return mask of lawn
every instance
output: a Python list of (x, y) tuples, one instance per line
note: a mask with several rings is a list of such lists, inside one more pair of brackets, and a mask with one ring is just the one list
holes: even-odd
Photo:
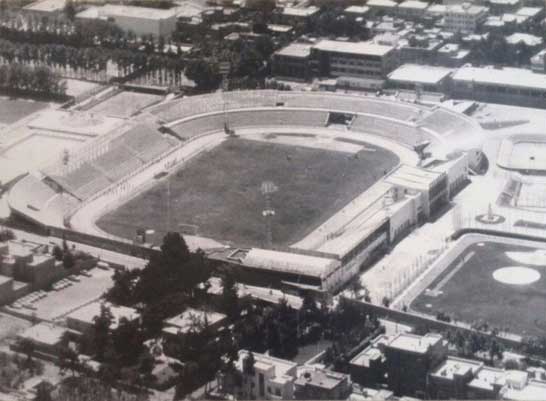
[[(487, 322), (490, 326), (502, 329), (506, 329), (510, 332), (521, 335), (543, 335), (546, 329), (546, 266), (533, 266), (518, 262), (509, 258), (505, 252), (517, 252), (524, 255), (537, 249), (513, 244), (506, 244), (494, 242), (474, 243), (466, 248), (456, 259), (429, 287), (433, 289), (440, 284), (443, 294), (436, 296), (426, 295), (424, 290), (413, 302), (411, 308), (417, 311), (434, 315), (441, 311), (455, 318), (469, 323), (478, 322)], [(498, 269), (511, 266), (528, 267), (539, 272), (542, 277), (531, 284), (507, 284), (493, 279), (493, 273)], [(461, 259), (467, 257), (471, 257), (460, 266)]]
[[(362, 151), (355, 156), (347, 153), (239, 139), (229, 139), (214, 149), (200, 156), (168, 178), (118, 209), (106, 215), (98, 221), (98, 226), (106, 231), (122, 237), (133, 238), (137, 228), (155, 229), (160, 232), (177, 229), (180, 223), (197, 225), (199, 235), (220, 240), (228, 240), (240, 246), (263, 246), (265, 241), (265, 226), (262, 214), (265, 204), (261, 188), (263, 181), (271, 181), (279, 189), (271, 195), (271, 205), (275, 212), (272, 227), (273, 244), (286, 245), (295, 242), (311, 231), (378, 180), (386, 172), (393, 168), (399, 161), (397, 156), (392, 152), (370, 145), (376, 151)], [(166, 197), (170, 191), (170, 202)], [(166, 209), (170, 203), (170, 214)], [(170, 226), (168, 222), (169, 213), (171, 217)]]
[(11, 124), (33, 113), (46, 107), (49, 103), (22, 99), (15, 99), (4, 97), (0, 97), (0, 123), (5, 124)]

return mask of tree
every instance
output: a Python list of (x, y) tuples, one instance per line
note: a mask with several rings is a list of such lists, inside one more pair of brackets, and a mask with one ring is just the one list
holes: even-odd
[(75, 259), (73, 255), (70, 251), (68, 251), (64, 253), (63, 258), (63, 265), (65, 269), (70, 269), (74, 267), (75, 265)]
[(221, 303), (221, 308), (224, 313), (231, 319), (236, 318), (239, 314), (239, 305), (238, 292), (237, 285), (231, 272), (226, 271), (222, 278), (222, 294), (220, 299)]
[(36, 397), (35, 395), (34, 401), (52, 401), (51, 390), (54, 387), (48, 382), (41, 381), (36, 388)]
[(52, 253), (54, 257), (57, 261), (62, 261), (64, 256), (62, 249), (57, 245), (55, 245), (53, 249)]
[(202, 90), (211, 90), (217, 88), (221, 80), (217, 63), (216, 63), (202, 59), (196, 59), (190, 61), (186, 67), (185, 74), (188, 78), (195, 82), (198, 88)]
[(111, 312), (109, 307), (102, 303), (100, 315), (94, 318), (93, 337), (94, 347), (97, 360), (100, 362), (104, 361), (106, 352), (111, 340), (110, 337), (110, 327), (113, 321), (113, 316)]
[(35, 349), (35, 345), (33, 341), (25, 338), (19, 341), (19, 347), (22, 353), (26, 355), (27, 359), (27, 364), (30, 364), (32, 361), (32, 357), (34, 353)]

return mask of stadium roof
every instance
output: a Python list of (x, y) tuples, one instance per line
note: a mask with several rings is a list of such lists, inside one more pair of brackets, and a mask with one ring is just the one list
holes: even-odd
[(407, 82), (427, 84), (437, 84), (449, 76), (454, 70), (449, 68), (442, 67), (411, 64), (405, 64), (395, 70), (388, 75), (388, 79), (401, 82)]
[(452, 77), (453, 81), (494, 85), (500, 86), (524, 88), (546, 90), (546, 75), (532, 72), (531, 70), (518, 68), (471, 67), (462, 67), (455, 72)]
[(427, 170), (417, 167), (406, 165), (400, 165), (397, 169), (388, 175), (385, 179), (385, 181), (393, 185), (405, 188), (409, 188), (421, 191), (427, 191), (433, 184), (443, 173)]
[(328, 40), (322, 40), (312, 47), (325, 52), (330, 52), (354, 54), (378, 56), (383, 56), (395, 49), (391, 46), (379, 45), (368, 41), (364, 42), (351, 42)]
[(241, 261), (243, 265), (255, 268), (271, 270), (324, 278), (329, 273), (339, 267), (340, 262), (336, 260), (323, 257), (312, 256), (286, 252), (252, 248)]

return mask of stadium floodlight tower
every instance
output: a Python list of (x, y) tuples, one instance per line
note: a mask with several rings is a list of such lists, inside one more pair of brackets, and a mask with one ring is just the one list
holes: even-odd
[(229, 74), (231, 70), (231, 66), (230, 62), (221, 62), (219, 65), (219, 71), (222, 77), (222, 97), (223, 103), (224, 125), (224, 130), (225, 134), (230, 136), (234, 136), (234, 131), (229, 127), (227, 111), (227, 102), (226, 93), (229, 89)]
[(266, 245), (268, 248), (272, 247), (273, 240), (272, 231), (272, 220), (275, 215), (275, 211), (271, 204), (271, 195), (278, 191), (278, 187), (271, 181), (262, 182), (260, 190), (264, 197), (265, 201), (265, 205), (262, 214), (265, 220), (265, 229)]

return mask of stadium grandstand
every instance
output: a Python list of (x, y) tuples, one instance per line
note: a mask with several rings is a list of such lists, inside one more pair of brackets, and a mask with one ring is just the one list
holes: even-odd
[[(413, 147), (422, 142), (442, 143), (444, 136), (466, 134), (473, 135), (482, 128), (467, 117), (444, 109), (372, 97), (324, 92), (288, 92), (268, 90), (257, 90), (209, 94), (180, 98), (149, 108), (133, 121), (127, 119), (125, 129), (117, 129), (93, 139), (61, 161), (41, 171), (42, 175), (29, 175), (14, 185), (9, 194), (9, 206), (19, 214), (41, 224), (67, 227), (100, 237), (107, 234), (97, 229), (95, 222), (105, 213), (151, 185), (156, 178), (181, 167), (190, 160), (224, 142), (233, 130), (236, 135), (259, 135), (275, 130), (285, 135), (297, 133), (300, 146), (308, 137), (310, 148), (315, 145), (338, 147), (341, 140), (360, 146), (361, 152), (376, 151), (372, 148), (388, 148), (398, 155), (401, 163), (392, 171), (382, 171), (373, 177), (375, 183), (320, 224), (298, 241), (278, 249), (259, 250), (256, 246), (246, 250), (244, 257), (238, 262), (227, 256), (239, 248), (228, 239), (219, 248), (217, 240), (209, 255), (222, 248), (220, 259), (240, 267), (269, 272), (284, 282), (300, 283), (301, 277), (307, 274), (311, 277), (308, 283), (320, 291), (335, 291), (350, 279), (375, 253), (385, 249), (417, 224), (430, 218), (442, 205), (436, 201), (448, 202), (452, 185), (465, 179), (468, 172), (468, 159), (464, 153), (455, 160), (440, 162), (431, 171), (415, 165), (419, 163)], [(330, 116), (336, 113), (343, 117), (330, 126)], [(313, 135), (304, 136), (306, 128), (312, 130)], [(399, 156), (409, 153), (411, 162)], [(316, 267), (316, 273), (308, 273)]]
[(44, 170), (48, 178), (60, 185), (65, 190), (80, 200), (83, 201), (96, 194), (130, 174), (169, 150), (177, 144), (177, 140), (162, 135), (150, 125), (141, 124), (130, 128), (124, 132), (100, 138), (100, 141), (94, 141), (87, 146), (73, 158), (69, 157), (64, 160)]

